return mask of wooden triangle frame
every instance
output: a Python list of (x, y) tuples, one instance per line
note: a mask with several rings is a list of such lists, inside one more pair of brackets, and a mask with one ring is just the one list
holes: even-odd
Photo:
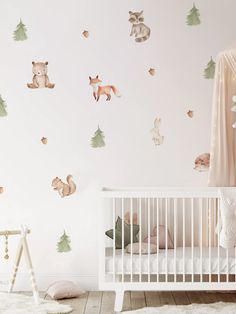
[(21, 259), (22, 255), (24, 255), (27, 267), (29, 272), (32, 290), (35, 302), (38, 304), (40, 303), (39, 299), (39, 295), (37, 286), (34, 272), (31, 258), (29, 248), (26, 237), (30, 232), (30, 231), (26, 226), (22, 226), (20, 230), (10, 230), (0, 231), (0, 236), (7, 235), (21, 235), (16, 254), (14, 268), (13, 267), (13, 272), (11, 278), (9, 282), (8, 293), (12, 292), (15, 283), (16, 277)]

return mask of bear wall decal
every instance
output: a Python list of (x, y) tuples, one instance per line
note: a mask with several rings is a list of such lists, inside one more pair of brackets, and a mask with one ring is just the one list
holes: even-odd
[(33, 76), (33, 82), (27, 84), (28, 88), (34, 89), (39, 88), (54, 88), (55, 84), (51, 83), (50, 84), (49, 78), (47, 74), (48, 69), (47, 68), (48, 62), (34, 62), (33, 60), (32, 64), (33, 66), (32, 71), (34, 75)]

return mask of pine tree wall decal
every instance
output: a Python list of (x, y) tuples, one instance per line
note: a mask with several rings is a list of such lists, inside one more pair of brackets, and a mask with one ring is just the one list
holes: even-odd
[(20, 21), (18, 25), (17, 26), (16, 31), (15, 29), (13, 37), (15, 41), (23, 41), (27, 39), (27, 33), (26, 35), (27, 30), (21, 19), (20, 20)]
[(68, 252), (71, 251), (70, 242), (71, 242), (69, 237), (66, 233), (65, 230), (63, 234), (60, 239), (60, 240), (57, 244), (57, 251), (60, 253), (64, 252)]
[(7, 115), (6, 106), (5, 102), (2, 98), (0, 94), (0, 116), (3, 117)]
[(105, 139), (105, 137), (102, 131), (99, 127), (98, 125), (98, 128), (91, 140), (91, 145), (93, 148), (104, 147), (105, 145), (104, 137)]
[(187, 17), (187, 25), (192, 26), (199, 25), (201, 23), (200, 18), (200, 13), (198, 9), (196, 8), (195, 4), (193, 4), (193, 8), (190, 11), (188, 16)]
[(212, 60), (212, 56), (210, 60), (207, 65), (207, 66), (204, 71), (204, 77), (207, 79), (214, 79), (215, 73), (215, 63), (213, 59)]

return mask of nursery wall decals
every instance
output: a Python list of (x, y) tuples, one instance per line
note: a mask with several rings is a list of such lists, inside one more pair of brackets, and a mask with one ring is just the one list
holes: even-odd
[(160, 130), (159, 130), (161, 122), (161, 118), (156, 118), (154, 121), (154, 127), (151, 131), (152, 135), (152, 139), (155, 145), (155, 146), (160, 145), (162, 144), (164, 140), (164, 135), (163, 137), (160, 133)]
[(101, 86), (102, 81), (99, 79), (98, 75), (94, 78), (93, 78), (89, 76), (89, 83), (93, 89), (93, 95), (96, 101), (98, 101), (101, 95), (105, 95), (107, 97), (106, 100), (109, 101), (111, 100), (111, 90), (117, 97), (121, 97), (121, 95), (117, 89), (114, 85), (111, 85)]
[[(95, 177), (99, 179), (101, 174), (98, 154), (102, 154), (104, 161), (114, 163), (114, 174), (109, 174), (108, 167), (104, 171), (104, 181), (124, 179), (124, 185), (134, 181), (137, 172), (129, 169), (134, 157), (138, 159), (134, 166), (140, 170), (140, 178), (146, 175), (151, 185), (155, 180), (159, 185), (164, 172), (170, 174), (162, 179), (168, 184), (178, 184), (192, 176), (192, 183), (202, 183), (202, 171), (207, 171), (210, 163), (210, 154), (197, 155), (206, 150), (209, 124), (208, 120), (210, 97), (212, 82), (204, 79), (214, 79), (216, 48), (223, 46), (226, 29), (222, 22), (222, 35), (215, 38), (216, 45), (210, 45), (217, 21), (214, 5), (201, 3), (193, 0), (187, 6), (185, 1), (178, 4), (164, 2), (160, 5), (148, 1), (142, 2), (141, 7), (135, 8), (116, 5), (110, 10), (110, 2), (102, 1), (101, 7), (108, 10), (100, 10), (98, 18), (85, 20), (89, 8), (99, 9), (97, 4), (79, 5), (80, 0), (69, 7), (64, 0), (60, 5), (61, 14), (50, 15), (54, 5), (48, 0), (43, 23), (37, 8), (29, 1), (27, 7), (14, 7), (2, 1), (1, 9), (3, 20), (0, 41), (3, 50), (3, 58), (9, 54), (9, 58), (2, 60), (2, 79), (0, 101), (0, 125), (2, 133), (2, 165), (6, 165), (3, 175), (7, 178), (1, 181), (0, 196), (2, 202), (8, 202), (15, 192), (9, 180), (14, 184), (14, 176), (8, 178), (17, 166), (11, 157), (11, 147), (23, 147), (16, 143), (17, 139), (25, 143), (28, 150), (22, 149), (22, 161), (26, 171), (28, 186), (20, 185), (19, 189), (26, 189), (33, 209), (35, 199), (42, 203), (34, 209), (42, 208), (42, 214), (36, 232), (40, 232), (40, 222), (50, 227), (50, 220), (43, 220), (47, 209), (44, 205), (49, 201), (51, 209), (50, 217), (57, 216), (58, 205), (69, 205), (60, 213), (66, 224), (64, 234), (62, 226), (54, 241), (54, 252), (67, 252), (71, 250), (70, 237), (74, 228), (84, 222), (73, 222), (73, 205), (78, 201), (76, 195), (80, 187), (74, 172), (80, 162), (84, 163), (84, 186)], [(38, 161), (38, 166), (29, 174), (31, 168), (26, 165), (28, 158), (23, 158), (28, 154)], [(50, 166), (60, 171), (69, 165), (71, 170), (61, 175), (59, 171), (49, 176), (46, 169)], [(79, 208), (86, 218), (92, 206), (88, 203), (84, 208)], [(181, 175), (171, 179), (171, 172), (177, 163), (178, 170)], [(190, 167), (190, 174), (184, 173), (184, 162), (178, 162), (182, 157)], [(40, 188), (41, 182), (48, 180), (48, 194)], [(158, 18), (163, 14), (172, 11), (176, 18)], [(176, 152), (173, 143), (178, 140), (179, 152), (174, 159), (170, 156)], [(187, 136), (176, 139), (178, 126)], [(227, 22), (227, 40), (231, 39), (230, 28), (232, 22)], [(193, 146), (197, 147), (195, 153), (185, 155), (185, 150), (194, 150)], [(236, 113), (232, 113), (232, 123), (236, 127)], [(191, 143), (192, 139), (196, 139), (196, 144), (186, 147), (186, 142)], [(76, 6), (85, 12), (70, 12)], [(124, 217), (126, 223), (130, 224), (130, 213)], [(37, 178), (40, 170), (40, 177), (32, 186), (32, 178)], [(230, 8), (222, 5), (228, 17)], [(146, 154), (149, 158), (150, 164), (144, 164)], [(27, 133), (31, 126), (35, 127), (32, 134)], [(63, 14), (63, 7), (66, 13), (65, 19), (59, 19)], [(186, 56), (189, 62), (190, 68), (186, 69)], [(123, 177), (117, 174), (122, 166)], [(153, 168), (159, 175), (151, 176)], [(74, 174), (75, 183), (71, 175), (66, 176), (70, 171)], [(63, 46), (62, 33), (67, 37)], [(119, 99), (120, 95), (119, 89), (126, 96)], [(117, 108), (108, 102), (118, 102)], [(130, 154), (124, 156), (128, 148), (130, 144)], [(169, 59), (173, 52), (178, 58)], [(7, 24), (3, 16), (9, 14)], [(191, 44), (195, 40), (194, 55)], [(36, 137), (32, 143), (30, 139), (35, 133)], [(48, 29), (49, 36), (42, 32)], [(55, 63), (55, 74), (51, 60)], [(77, 59), (68, 61), (69, 56)], [(134, 213), (133, 224), (137, 223)], [(84, 251), (76, 252), (79, 257)], [(146, 147), (147, 151), (143, 153), (142, 147)], [(112, 15), (107, 19), (107, 11)], [(198, 90), (197, 86), (201, 86), (203, 90)], [(115, 118), (119, 122), (112, 124)], [(54, 223), (60, 225), (60, 219)], [(73, 229), (67, 230), (67, 224)], [(71, 215), (66, 211), (72, 209)], [(10, 80), (14, 72), (15, 78)], [(80, 24), (86, 21), (90, 24)], [(72, 149), (75, 155), (70, 155)], [(124, 158), (119, 159), (121, 153)], [(10, 166), (12, 171), (8, 173)]]
[(156, 74), (156, 70), (154, 68), (150, 68), (149, 71), (148, 71), (151, 76), (154, 76)]
[(3, 101), (1, 94), (0, 97), (0, 116), (3, 117), (7, 115), (6, 107), (7, 107), (4, 100)]
[(191, 26), (195, 26), (201, 24), (200, 17), (200, 13), (198, 9), (196, 8), (195, 4), (193, 4), (193, 8), (190, 11), (188, 16), (187, 17), (187, 25)]
[(141, 42), (146, 41), (150, 36), (151, 32), (150, 28), (143, 23), (144, 22), (143, 11), (139, 12), (135, 12), (129, 11), (130, 17), (129, 16), (129, 21), (132, 25), (132, 27), (130, 35), (131, 36), (135, 35), (135, 41), (140, 43)]
[(98, 128), (95, 133), (91, 140), (91, 146), (94, 148), (100, 148), (105, 146), (105, 142), (104, 139), (105, 137), (102, 130), (101, 130), (99, 126), (98, 127)]
[(190, 110), (187, 112), (188, 117), (193, 118), (194, 114), (194, 111)]
[(204, 71), (204, 77), (207, 79), (214, 79), (215, 73), (215, 67), (216, 63), (215, 62), (212, 58), (212, 56), (210, 60), (207, 65), (207, 66)]
[(70, 245), (71, 241), (69, 237), (66, 233), (64, 229), (64, 232), (62, 236), (61, 235), (60, 240), (57, 244), (57, 250), (59, 253), (63, 253), (71, 251), (71, 247)]
[(57, 177), (53, 179), (52, 184), (52, 186), (56, 192), (57, 190), (59, 194), (62, 197), (68, 196), (72, 194), (76, 191), (76, 186), (72, 178), (73, 178), (72, 175), (68, 175), (66, 179), (67, 183), (64, 183), (61, 179)]
[(89, 31), (85, 30), (84, 30), (82, 34), (85, 38), (88, 38), (89, 36)]
[(13, 34), (13, 37), (15, 41), (23, 41), (27, 39), (27, 31), (26, 27), (23, 23), (21, 19), (20, 20), (19, 24), (18, 24), (16, 29)]
[(48, 142), (48, 139), (46, 137), (42, 137), (41, 140), (41, 141), (45, 146)]
[(32, 66), (33, 77), (33, 81), (32, 83), (28, 83), (27, 86), (32, 89), (41, 88), (50, 88), (50, 89), (54, 88), (55, 84), (51, 83), (50, 84), (49, 78), (47, 74), (48, 69), (47, 64), (48, 66), (48, 62), (34, 62), (34, 61), (32, 62), (33, 68)]
[(210, 163), (210, 155), (209, 153), (205, 153), (200, 155), (196, 158), (195, 162), (195, 166), (194, 169), (200, 172), (207, 171), (209, 169)]

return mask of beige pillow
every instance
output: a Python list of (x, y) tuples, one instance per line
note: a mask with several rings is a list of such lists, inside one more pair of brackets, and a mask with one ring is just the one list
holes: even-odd
[[(159, 225), (159, 236), (157, 236), (157, 227), (155, 226), (153, 230), (151, 235), (150, 236), (150, 243), (153, 244), (157, 245), (157, 239), (159, 239), (159, 248), (161, 249), (165, 249), (166, 245), (166, 226), (163, 225)], [(173, 249), (174, 247), (173, 242), (170, 235), (169, 230), (167, 230), (167, 241), (168, 249)], [(148, 235), (143, 241), (143, 242), (148, 243)]]
[[(148, 243), (141, 243), (141, 254), (148, 254)], [(133, 243), (133, 247), (132, 250), (133, 254), (139, 254), (140, 250), (139, 252), (139, 243)], [(157, 252), (157, 248), (156, 245), (150, 243), (150, 254), (153, 254)], [(129, 253), (131, 253), (131, 244), (129, 244), (126, 248), (126, 252)]]
[(53, 299), (57, 300), (60, 299), (72, 298), (77, 297), (85, 293), (85, 291), (77, 286), (76, 284), (70, 281), (58, 281), (49, 286), (46, 293), (48, 295)]

